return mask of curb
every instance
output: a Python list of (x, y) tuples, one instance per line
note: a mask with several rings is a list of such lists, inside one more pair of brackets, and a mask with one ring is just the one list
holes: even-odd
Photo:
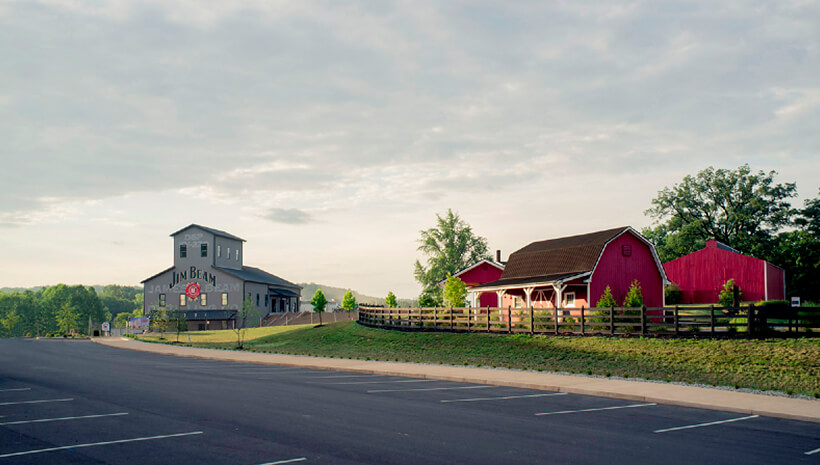
[[(812, 400), (777, 397), (760, 394), (741, 393), (691, 386), (669, 385), (647, 382), (578, 377), (537, 372), (509, 372), (472, 367), (458, 367), (429, 365), (409, 363), (338, 359), (320, 357), (244, 352), (235, 353), (222, 350), (171, 346), (149, 343), (126, 338), (108, 339), (91, 338), (93, 342), (110, 347), (191, 358), (330, 370), (340, 370), (357, 373), (416, 378), (477, 384), (483, 384), (617, 399), (693, 408), (705, 409), (802, 421), (820, 423), (820, 402)], [(545, 382), (502, 379), (511, 373), (517, 376), (555, 378)], [(476, 373), (469, 375), (435, 374), (442, 368), (461, 371), (466, 370)], [(665, 395), (640, 393), (641, 389), (666, 391)], [(756, 407), (760, 403), (775, 403), (775, 407)], [(585, 383), (595, 383), (603, 386), (577, 386)]]

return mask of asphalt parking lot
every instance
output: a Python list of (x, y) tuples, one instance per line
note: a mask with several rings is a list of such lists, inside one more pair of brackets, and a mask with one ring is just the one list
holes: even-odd
[(0, 340), (0, 463), (40, 463), (241, 464), (320, 463), (335, 464), (500, 463), (820, 463), (820, 425), (766, 417), (515, 388), (290, 367), (281, 367), (185, 358), (116, 349), (82, 341), (44, 340)]

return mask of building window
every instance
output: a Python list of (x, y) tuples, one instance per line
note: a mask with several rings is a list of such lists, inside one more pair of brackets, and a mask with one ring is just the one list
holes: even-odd
[(179, 249), (179, 254), (180, 258), (186, 258), (187, 256), (187, 248), (186, 244), (180, 244)]
[(217, 245), (217, 256), (220, 257), (221, 257), (221, 245)]
[(207, 257), (207, 243), (202, 243), (201, 246), (201, 257)]
[(256, 305), (259, 306), (260, 302), (260, 294), (257, 293), (256, 296)]
[(229, 261), (230, 257), (230, 247), (227, 247), (226, 259), (227, 258)]
[(159, 306), (161, 307), (165, 307), (166, 305), (166, 295), (164, 294), (159, 294)]
[(202, 306), (206, 306), (207, 304), (207, 294), (203, 293), (200, 296), (200, 303)]
[(239, 249), (236, 249), (235, 253), (236, 259), (235, 257), (236, 261), (239, 261)]
[(564, 307), (574, 307), (575, 305), (575, 292), (567, 292), (564, 297), (565, 303)]
[(179, 295), (179, 305), (182, 307), (186, 306), (186, 296), (184, 293)]
[(622, 245), (622, 255), (628, 257), (632, 255), (632, 246), (627, 244), (628, 245)]
[(265, 307), (267, 308), (269, 304), (269, 296), (267, 295), (265, 295)]
[(222, 293), (221, 297), (222, 299), (222, 304), (223, 306), (227, 306), (228, 304), (228, 293)]

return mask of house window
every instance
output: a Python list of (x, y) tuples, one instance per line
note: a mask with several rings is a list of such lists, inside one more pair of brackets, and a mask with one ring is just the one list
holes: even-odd
[(260, 294), (257, 293), (256, 296), (256, 305), (259, 306), (260, 302)]
[(202, 243), (201, 246), (201, 257), (207, 257), (207, 243)]
[(521, 296), (513, 296), (513, 308), (519, 308), (523, 307), (523, 300)]
[(269, 304), (269, 296), (267, 295), (265, 295), (265, 307), (267, 308)]
[(187, 248), (186, 244), (180, 244), (179, 249), (179, 254), (180, 258), (186, 258), (187, 256)]
[(221, 257), (221, 245), (217, 245), (217, 256), (220, 257)]
[(622, 245), (622, 255), (628, 257), (632, 255), (632, 246), (630, 245)]
[(161, 307), (165, 307), (166, 305), (166, 295), (164, 294), (159, 294), (159, 306)]
[(204, 293), (200, 295), (200, 303), (202, 306), (206, 306), (207, 304), (207, 294), (204, 294)]
[(227, 306), (228, 304), (228, 293), (222, 293), (221, 298), (222, 296), (222, 304), (223, 306)]
[(230, 252), (230, 247), (227, 247), (227, 251), (226, 256), (227, 259), (230, 259), (230, 255), (231, 251)]
[(179, 295), (179, 305), (182, 307), (186, 306), (186, 296), (184, 293)]
[(239, 261), (239, 251), (237, 248), (235, 252), (236, 257), (236, 261)]
[(575, 305), (575, 292), (567, 292), (564, 296), (564, 300), (565, 302), (564, 306), (567, 307), (574, 307)]

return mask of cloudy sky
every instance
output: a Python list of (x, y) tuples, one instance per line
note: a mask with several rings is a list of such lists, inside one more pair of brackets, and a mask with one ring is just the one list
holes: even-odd
[(801, 200), (817, 195), (820, 175), (820, 3), (810, 0), (742, 1), (551, 2), (413, 1), (402, 2), (218, 1), (208, 7), (197, 1), (0, 1), (0, 232), (3, 248), (0, 287), (66, 283), (134, 284), (172, 264), (171, 232), (194, 222), (226, 230), (247, 239), (245, 261), (295, 282), (314, 281), (383, 297), (389, 289), (406, 298), (420, 292), (412, 276), (419, 230), (434, 225), (435, 214), (454, 209), (505, 256), (532, 241), (628, 224), (639, 228), (651, 224), (643, 213), (658, 190), (710, 165), (732, 169), (746, 162), (755, 170), (778, 170), (781, 182), (796, 182)]

